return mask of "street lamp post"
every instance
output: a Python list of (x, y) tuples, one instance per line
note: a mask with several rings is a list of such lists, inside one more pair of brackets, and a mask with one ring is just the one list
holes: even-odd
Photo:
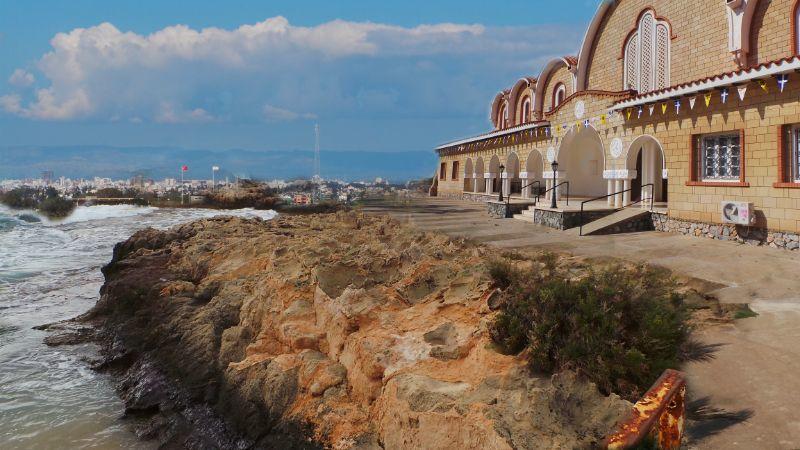
[(505, 169), (505, 165), (501, 165), (499, 166), (500, 176), (500, 187), (499, 192), (500, 190), (499, 197), (499, 202), (504, 202), (504, 196), (503, 191), (504, 187), (503, 178), (503, 173)]
[(552, 163), (553, 177), (553, 187), (551, 193), (551, 208), (556, 210), (557, 206), (556, 190), (557, 182), (557, 178), (558, 162), (554, 160)]

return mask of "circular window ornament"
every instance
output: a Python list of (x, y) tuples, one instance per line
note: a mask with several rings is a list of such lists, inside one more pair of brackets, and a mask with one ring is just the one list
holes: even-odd
[(623, 143), (620, 138), (616, 138), (611, 142), (610, 151), (611, 155), (614, 159), (618, 159), (622, 155), (623, 149)]
[(575, 115), (576, 119), (581, 119), (584, 117), (585, 113), (585, 105), (584, 101), (580, 100), (576, 102), (575, 109)]
[(555, 148), (553, 147), (549, 147), (547, 150), (547, 154), (546, 154), (548, 162), (551, 163), (555, 161)]

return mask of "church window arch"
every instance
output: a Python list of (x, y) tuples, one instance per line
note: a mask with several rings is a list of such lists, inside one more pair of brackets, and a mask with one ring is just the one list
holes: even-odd
[(667, 88), (670, 84), (670, 50), (671, 30), (668, 22), (658, 19), (652, 10), (648, 10), (640, 17), (637, 28), (629, 37), (625, 44), (624, 51), (624, 89), (634, 90), (640, 93), (644, 93)]

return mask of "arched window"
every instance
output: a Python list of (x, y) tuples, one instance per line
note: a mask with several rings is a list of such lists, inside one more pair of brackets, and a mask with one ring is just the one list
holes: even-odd
[(523, 100), (522, 104), (521, 119), (521, 123), (529, 123), (531, 116), (531, 100), (529, 96), (526, 96)]
[(641, 17), (637, 29), (626, 42), (624, 50), (624, 89), (631, 89), (643, 93), (666, 88), (670, 85), (670, 33), (669, 24), (665, 21), (657, 20), (653, 11), (647, 11)]
[(797, 2), (795, 9), (793, 13), (793, 31), (792, 35), (794, 40), (793, 45), (794, 52), (796, 55), (800, 54), (800, 2)]
[(506, 101), (501, 107), (498, 116), (498, 121), (497, 121), (499, 129), (503, 129), (508, 127), (508, 105)]
[(566, 86), (562, 83), (558, 83), (555, 88), (553, 92), (553, 98), (552, 107), (553, 109), (559, 106), (565, 100), (566, 96)]

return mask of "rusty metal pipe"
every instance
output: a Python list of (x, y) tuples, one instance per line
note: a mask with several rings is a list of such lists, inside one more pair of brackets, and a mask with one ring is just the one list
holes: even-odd
[(686, 390), (685, 375), (681, 372), (669, 369), (661, 376), (640, 401), (636, 403), (630, 416), (618, 426), (616, 431), (607, 438), (604, 444), (604, 448), (615, 450), (627, 449), (636, 447), (647, 441), (655, 443), (655, 448), (662, 450), (680, 450), (684, 430), (685, 416), (685, 398)]

